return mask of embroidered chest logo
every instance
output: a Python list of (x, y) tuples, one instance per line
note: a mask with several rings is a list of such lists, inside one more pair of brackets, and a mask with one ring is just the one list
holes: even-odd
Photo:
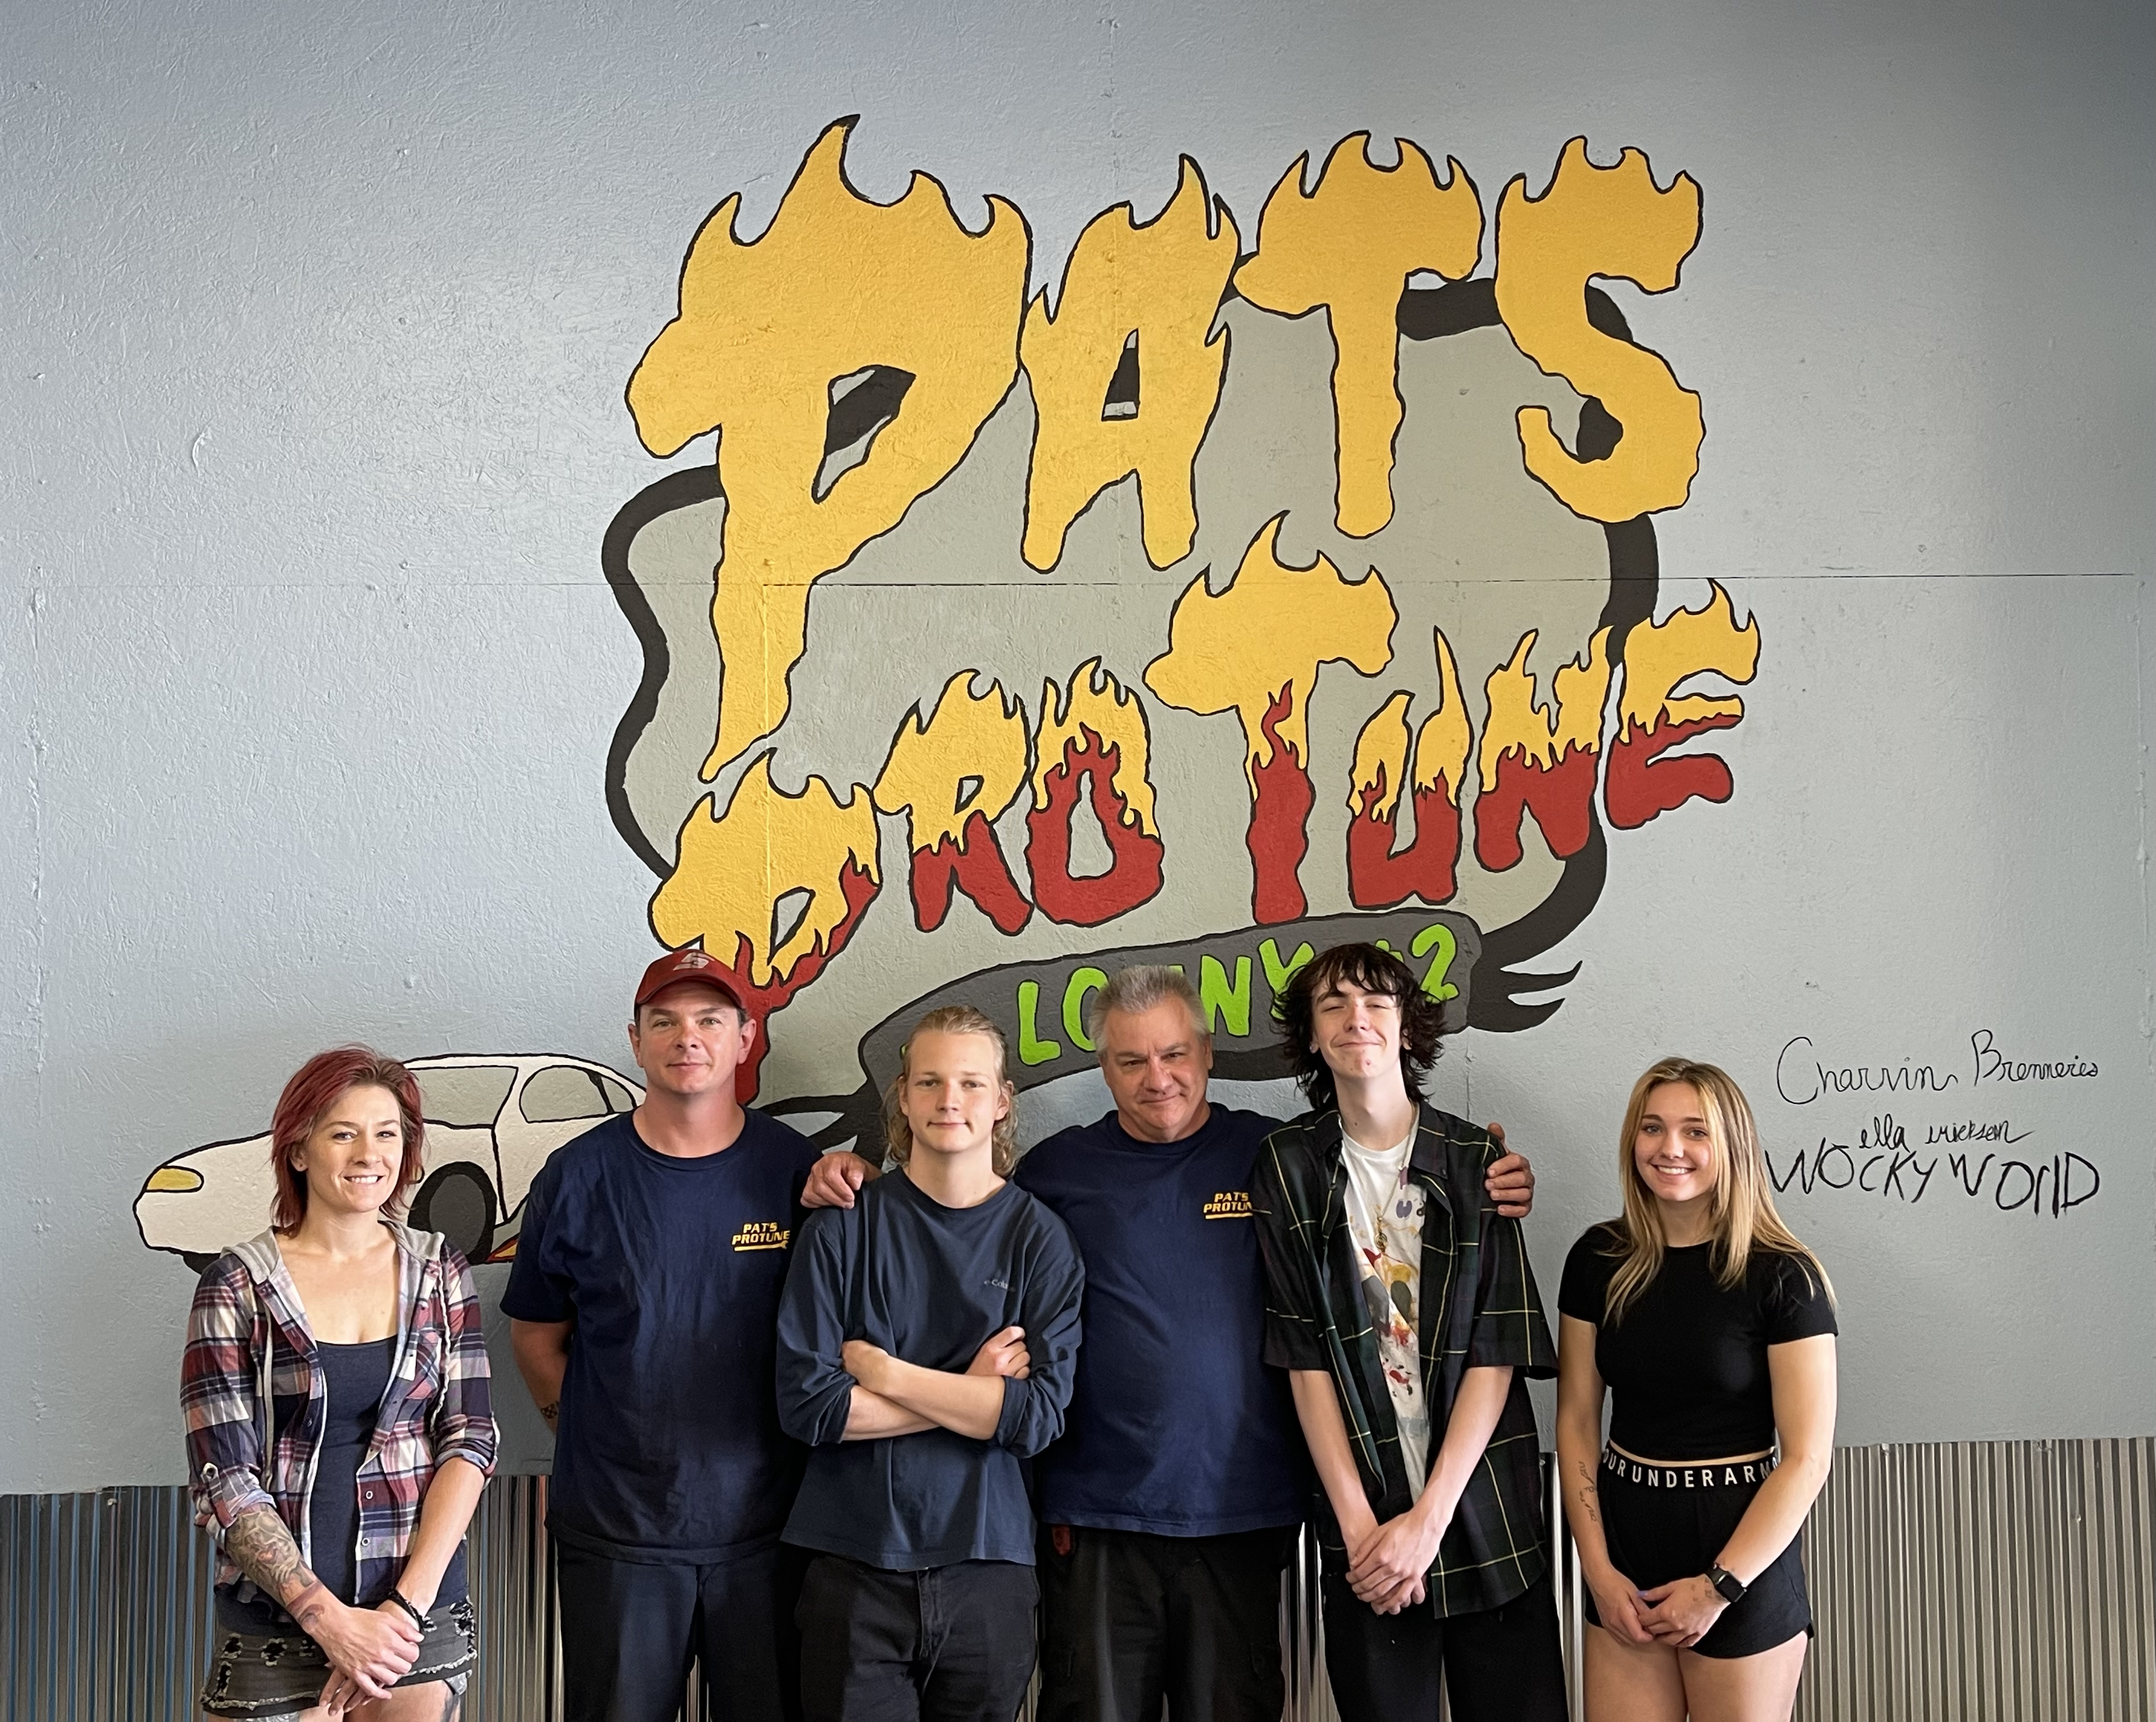
[(732, 1238), (732, 1247), (737, 1252), (773, 1250), (784, 1251), (791, 1242), (791, 1228), (783, 1228), (776, 1221), (752, 1221), (746, 1223)]
[(1204, 1205), (1203, 1217), (1208, 1221), (1253, 1217), (1251, 1198), (1245, 1190), (1219, 1191)]

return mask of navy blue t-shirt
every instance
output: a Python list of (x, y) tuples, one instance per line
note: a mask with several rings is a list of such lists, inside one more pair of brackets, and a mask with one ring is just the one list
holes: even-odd
[[(1013, 1183), (973, 1208), (949, 1208), (933, 1200), (901, 1170), (865, 1186), (852, 1210), (822, 1209), (808, 1215), (779, 1314), (778, 1401), (783, 1426), (812, 1447), (806, 1475), (785, 1531), (785, 1541), (895, 1571), (919, 1570), (973, 1559), (1034, 1564), (1034, 1532), (1021, 1464), (1061, 1432), (1079, 1336), (1085, 1272), (1068, 1231), (1052, 1213)], [(987, 1339), (1013, 1324), (1024, 1328), (1029, 1375), (1004, 1380), (1001, 1417), (991, 1439), (979, 1441), (939, 1427), (886, 1438), (844, 1442), (855, 1379), (842, 1368), (844, 1341), (864, 1338), (904, 1361), (931, 1369), (963, 1372)]]
[(532, 1183), (503, 1308), (514, 1319), (574, 1322), (557, 1435), (549, 1529), (567, 1545), (617, 1559), (658, 1562), (712, 1562), (774, 1539), (783, 1527), (799, 1475), (802, 1452), (778, 1427), (773, 1383), (775, 1321), (791, 1246), (798, 1228), (798, 1196), (818, 1150), (797, 1132), (752, 1109), (736, 1142), (716, 1154), (688, 1159), (660, 1154), (641, 1141), (630, 1113), (610, 1119), (554, 1153)]
[(1037, 1509), (1043, 1522), (1183, 1536), (1217, 1535), (1301, 1522), (1307, 1490), (1302, 1445), (1284, 1375), (1262, 1364), (1265, 1291), (1249, 1191), (1258, 1149), (1278, 1120), (1215, 1104), (1199, 1130), (1173, 1144), (1143, 1142), (1124, 1131), (1115, 1113), (1046, 1139), (1021, 1161), (1014, 1177), (1069, 1226), (1086, 1264), (1085, 1334), (1065, 1435), (1035, 1462)]

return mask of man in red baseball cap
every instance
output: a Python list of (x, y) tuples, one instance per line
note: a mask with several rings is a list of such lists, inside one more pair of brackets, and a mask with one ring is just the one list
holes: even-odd
[[(742, 1056), (752, 1041), (754, 1024), (749, 1020), (729, 972), (718, 961), (694, 946), (668, 953), (649, 965), (638, 986), (634, 1003), (638, 1010), (675, 985), (707, 988), (725, 995), (749, 1031), (742, 1038)], [(631, 1024), (632, 1046), (640, 1023)]]
[(504, 1307), (519, 1367), (557, 1437), (548, 1524), (557, 1552), (567, 1722), (671, 1722), (690, 1659), (701, 1662), (707, 1689), (729, 1694), (730, 1722), (778, 1722), (798, 1713), (798, 1652), (793, 1620), (799, 1559), (778, 1543), (798, 1483), (803, 1454), (778, 1426), (774, 1380), (775, 1323), (806, 1175), (819, 1156), (805, 1137), (738, 1101), (736, 1080), (759, 1031), (737, 976), (701, 949), (673, 951), (649, 966), (636, 990), (629, 1047), (648, 1083), (643, 1103), (562, 1147), (533, 1180)]

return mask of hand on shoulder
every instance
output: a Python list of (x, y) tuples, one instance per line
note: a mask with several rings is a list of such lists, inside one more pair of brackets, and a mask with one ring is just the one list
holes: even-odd
[(1518, 1219), (1527, 1217), (1532, 1212), (1536, 1180), (1532, 1166), (1526, 1156), (1507, 1149), (1504, 1126), (1494, 1121), (1487, 1126), (1487, 1132), (1500, 1154), (1488, 1164), (1486, 1171), (1486, 1190), (1502, 1217)]
[(802, 1194), (802, 1203), (805, 1208), (853, 1208), (857, 1192), (880, 1174), (878, 1169), (851, 1150), (839, 1150), (823, 1154), (810, 1172)]

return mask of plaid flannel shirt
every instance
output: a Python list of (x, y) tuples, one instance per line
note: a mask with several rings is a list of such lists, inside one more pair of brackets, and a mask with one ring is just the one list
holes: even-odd
[[(237, 1584), (243, 1601), (257, 1592), (224, 1550), (226, 1531), (244, 1509), (270, 1504), (293, 1532), (303, 1559), (313, 1564), (308, 1510), (326, 1416), (326, 1378), (274, 1231), (268, 1231), (218, 1257), (200, 1281), (190, 1313), (180, 1389), (195, 1521), (219, 1546), (216, 1584)], [(481, 1312), (469, 1264), (439, 1236), (385, 1221), (398, 1247), (399, 1323), (391, 1376), (359, 1473), (356, 1602), (369, 1606), (385, 1598), (401, 1572), (430, 1479), (448, 1458), (461, 1457), (490, 1475), (497, 1449)]]
[[(1499, 1217), (1484, 1188), (1486, 1167), (1506, 1151), (1486, 1131), (1424, 1104), (1409, 1159), (1409, 1174), (1429, 1191), (1421, 1232), (1419, 1323), (1424, 1400), (1432, 1422), (1428, 1455), (1434, 1465), (1466, 1370), (1481, 1365), (1512, 1365), (1514, 1372), (1504, 1407), (1485, 1452), (1470, 1477), (1427, 1577), (1434, 1611), (1445, 1617), (1495, 1608), (1524, 1593), (1547, 1568), (1537, 1427), (1524, 1380), (1555, 1375), (1557, 1358), (1517, 1221)], [(1289, 1370), (1325, 1370), (1332, 1378), (1368, 1501), (1381, 1524), (1414, 1504), (1376, 1335), (1370, 1324), (1347, 1216), (1340, 1115), (1329, 1111), (1306, 1114), (1273, 1132), (1260, 1151), (1253, 1197), (1267, 1282), (1266, 1363)], [(1321, 1485), (1313, 1513), (1327, 1570), (1345, 1570), (1345, 1540)]]

